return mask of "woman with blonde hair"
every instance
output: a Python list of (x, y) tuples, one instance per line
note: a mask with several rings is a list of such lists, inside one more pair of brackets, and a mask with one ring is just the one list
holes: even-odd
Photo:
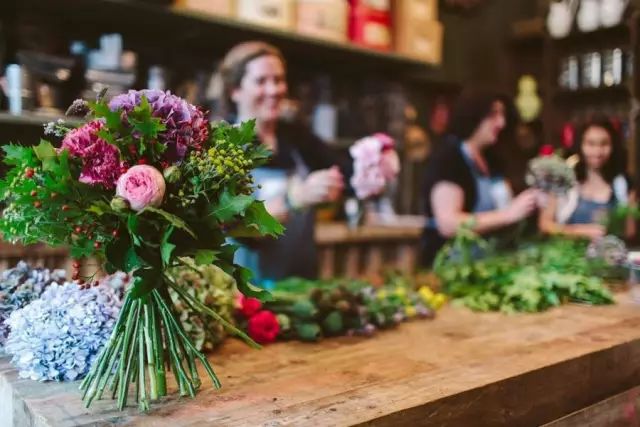
[(222, 89), (218, 115), (233, 123), (255, 119), (257, 139), (274, 153), (269, 164), (255, 171), (254, 178), (259, 186), (257, 197), (264, 200), (268, 211), (282, 221), (286, 229), (284, 236), (276, 240), (270, 239), (249, 242), (239, 251), (238, 262), (253, 270), (256, 282), (279, 279), (291, 276), (314, 278), (317, 272), (317, 259), (314, 241), (315, 216), (314, 207), (320, 204), (337, 200), (345, 187), (345, 175), (349, 173), (350, 163), (348, 159), (340, 159), (326, 145), (303, 126), (285, 121), (281, 117), (283, 103), (288, 91), (286, 76), (286, 62), (281, 52), (275, 47), (266, 43), (254, 41), (243, 43), (232, 48), (224, 58), (219, 71)]

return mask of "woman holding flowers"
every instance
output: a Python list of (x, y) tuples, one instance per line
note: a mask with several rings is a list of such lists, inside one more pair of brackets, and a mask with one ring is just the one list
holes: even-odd
[(426, 212), (429, 218), (423, 237), (423, 265), (431, 265), (437, 252), (448, 239), (454, 236), (461, 225), (469, 223), (475, 232), (484, 234), (495, 231), (524, 219), (535, 209), (537, 192), (533, 190), (526, 190), (510, 202), (510, 190), (501, 175), (499, 165), (494, 159), (492, 147), (496, 144), (501, 133), (506, 126), (506, 100), (496, 95), (478, 93), (462, 96), (454, 112), (450, 138), (442, 144), (432, 156), (427, 164), (425, 180)]
[[(605, 223), (615, 207), (635, 204), (635, 194), (630, 189), (625, 174), (624, 156), (619, 136), (608, 118), (600, 115), (590, 119), (577, 133), (574, 145), (577, 152), (578, 162), (574, 167), (578, 184), (562, 197), (548, 196), (546, 206), (539, 218), (539, 229), (549, 234), (560, 234), (591, 239), (603, 237), (607, 232)], [(623, 233), (630, 238), (635, 232), (635, 224), (630, 218), (626, 223)]]
[(339, 198), (345, 186), (345, 175), (350, 168), (347, 163), (343, 164), (328, 147), (308, 130), (281, 119), (281, 107), (287, 94), (286, 65), (283, 55), (277, 48), (262, 42), (247, 42), (234, 47), (225, 57), (220, 68), (223, 91), (220, 103), (220, 116), (235, 123), (255, 119), (257, 137), (261, 143), (273, 152), (273, 156), (268, 164), (254, 172), (255, 182), (260, 185), (257, 197), (265, 201), (266, 209), (286, 226), (285, 234), (277, 240), (267, 239), (252, 241), (238, 253), (238, 261), (254, 271), (256, 282), (278, 279), (290, 276), (315, 277), (317, 268), (314, 240), (315, 212), (314, 207), (322, 203), (335, 201)]

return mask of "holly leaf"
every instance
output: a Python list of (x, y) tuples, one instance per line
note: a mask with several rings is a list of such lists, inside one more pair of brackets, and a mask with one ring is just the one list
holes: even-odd
[(213, 263), (217, 258), (218, 251), (210, 250), (197, 250), (195, 254), (194, 258), (196, 265), (209, 265)]
[(169, 242), (169, 239), (174, 230), (174, 226), (168, 226), (163, 234), (160, 245), (161, 257), (163, 263), (166, 267), (170, 262), (171, 256), (173, 251), (176, 247), (176, 245)]
[(33, 163), (34, 159), (34, 154), (33, 147), (25, 147), (20, 145), (14, 144), (8, 144), (1, 147), (5, 154), (3, 162), (8, 165), (28, 165)]
[(197, 239), (195, 234), (187, 224), (186, 222), (179, 217), (164, 210), (148, 206), (139, 212), (138, 215), (140, 215), (146, 212), (154, 213), (161, 217), (177, 228), (182, 229), (190, 235), (195, 239)]
[(120, 111), (112, 111), (109, 107), (105, 102), (99, 101), (100, 102), (90, 103), (90, 105), (97, 119), (101, 117), (105, 119), (107, 128), (108, 128), (114, 131), (120, 130), (122, 126), (121, 115)]
[(45, 160), (54, 157), (54, 159), (57, 155), (56, 151), (51, 143), (45, 140), (40, 140), (40, 142), (37, 146), (33, 147), (33, 151), (40, 160), (44, 162)]
[(257, 229), (261, 236), (271, 236), (276, 237), (280, 235), (284, 232), (284, 228), (281, 223), (268, 213), (262, 201), (254, 201), (246, 211), (244, 221), (245, 227)]
[(221, 222), (227, 222), (231, 220), (236, 216), (241, 214), (253, 203), (254, 199), (251, 195), (231, 195), (226, 189), (221, 195), (217, 204), (210, 206), (209, 215), (213, 216)]

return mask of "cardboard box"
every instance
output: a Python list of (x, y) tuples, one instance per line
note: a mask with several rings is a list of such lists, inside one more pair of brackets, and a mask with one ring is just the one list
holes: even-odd
[(409, 21), (402, 25), (396, 27), (395, 40), (395, 49), (398, 53), (418, 59), (432, 64), (437, 65), (442, 63), (442, 46), (444, 31), (443, 25), (437, 21)]
[(393, 7), (394, 11), (394, 27), (396, 28), (410, 21), (438, 21), (438, 0), (395, 0)]
[(258, 24), (285, 30), (293, 30), (295, 27), (295, 0), (237, 0), (237, 12), (236, 16), (240, 19)]
[(385, 12), (365, 7), (352, 7), (350, 12), (349, 23), (349, 39), (356, 44), (367, 47), (380, 50), (391, 50), (393, 45), (392, 41), (391, 12)]
[(296, 27), (298, 32), (320, 38), (337, 41), (345, 41), (347, 38), (348, 14), (348, 4), (343, 0), (298, 0), (297, 9), (297, 20)]
[(229, 17), (234, 16), (235, 10), (235, 0), (176, 0), (176, 7), (187, 9), (200, 12), (211, 15)]

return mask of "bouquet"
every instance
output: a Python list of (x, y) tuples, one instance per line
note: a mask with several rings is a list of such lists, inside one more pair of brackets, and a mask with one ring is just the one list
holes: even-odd
[(361, 139), (354, 144), (350, 149), (350, 153), (354, 160), (354, 171), (350, 182), (355, 191), (357, 198), (363, 200), (381, 194), (389, 183), (396, 178), (400, 170), (400, 162), (397, 153), (394, 149), (394, 140), (385, 134), (377, 133), (372, 136)]
[(546, 193), (551, 193), (560, 196), (567, 194), (577, 183), (574, 170), (561, 158), (555, 155), (547, 155), (537, 157), (529, 161), (526, 177), (526, 183), (531, 187), (541, 190)]
[(108, 273), (123, 271), (131, 274), (120, 313), (108, 342), (96, 359), (81, 385), (86, 405), (101, 397), (108, 385), (119, 409), (125, 408), (130, 385), (134, 382), (140, 410), (147, 410), (151, 401), (167, 394), (166, 372), (169, 368), (175, 377), (180, 394), (194, 396), (201, 383), (196, 366), (198, 359), (217, 388), (219, 382), (206, 357), (197, 349), (177, 319), (169, 288), (194, 310), (212, 316), (236, 334), (253, 342), (173, 279), (169, 271), (190, 256), (198, 266), (214, 264), (234, 279), (239, 290), (247, 295), (260, 298), (264, 293), (248, 284), (252, 273), (232, 262), (236, 247), (228, 242), (229, 237), (278, 236), (284, 229), (252, 195), (254, 191), (251, 170), (268, 160), (269, 152), (254, 141), (254, 122), (248, 122), (236, 127), (223, 123), (213, 126), (209, 124), (204, 112), (169, 92), (142, 90), (119, 95), (106, 102), (101, 94), (95, 102), (76, 101), (70, 109), (75, 115), (86, 114), (87, 123), (74, 129), (61, 122), (48, 124), (45, 130), (61, 142), (55, 145), (45, 140), (32, 147), (9, 144), (4, 149), (8, 173), (0, 183), (0, 204), (5, 206), (0, 222), (0, 231), (6, 239), (25, 243), (44, 242), (52, 246), (67, 245), (75, 259), (73, 279), (81, 284), (92, 277), (79, 277), (79, 259), (91, 256), (101, 261)]

